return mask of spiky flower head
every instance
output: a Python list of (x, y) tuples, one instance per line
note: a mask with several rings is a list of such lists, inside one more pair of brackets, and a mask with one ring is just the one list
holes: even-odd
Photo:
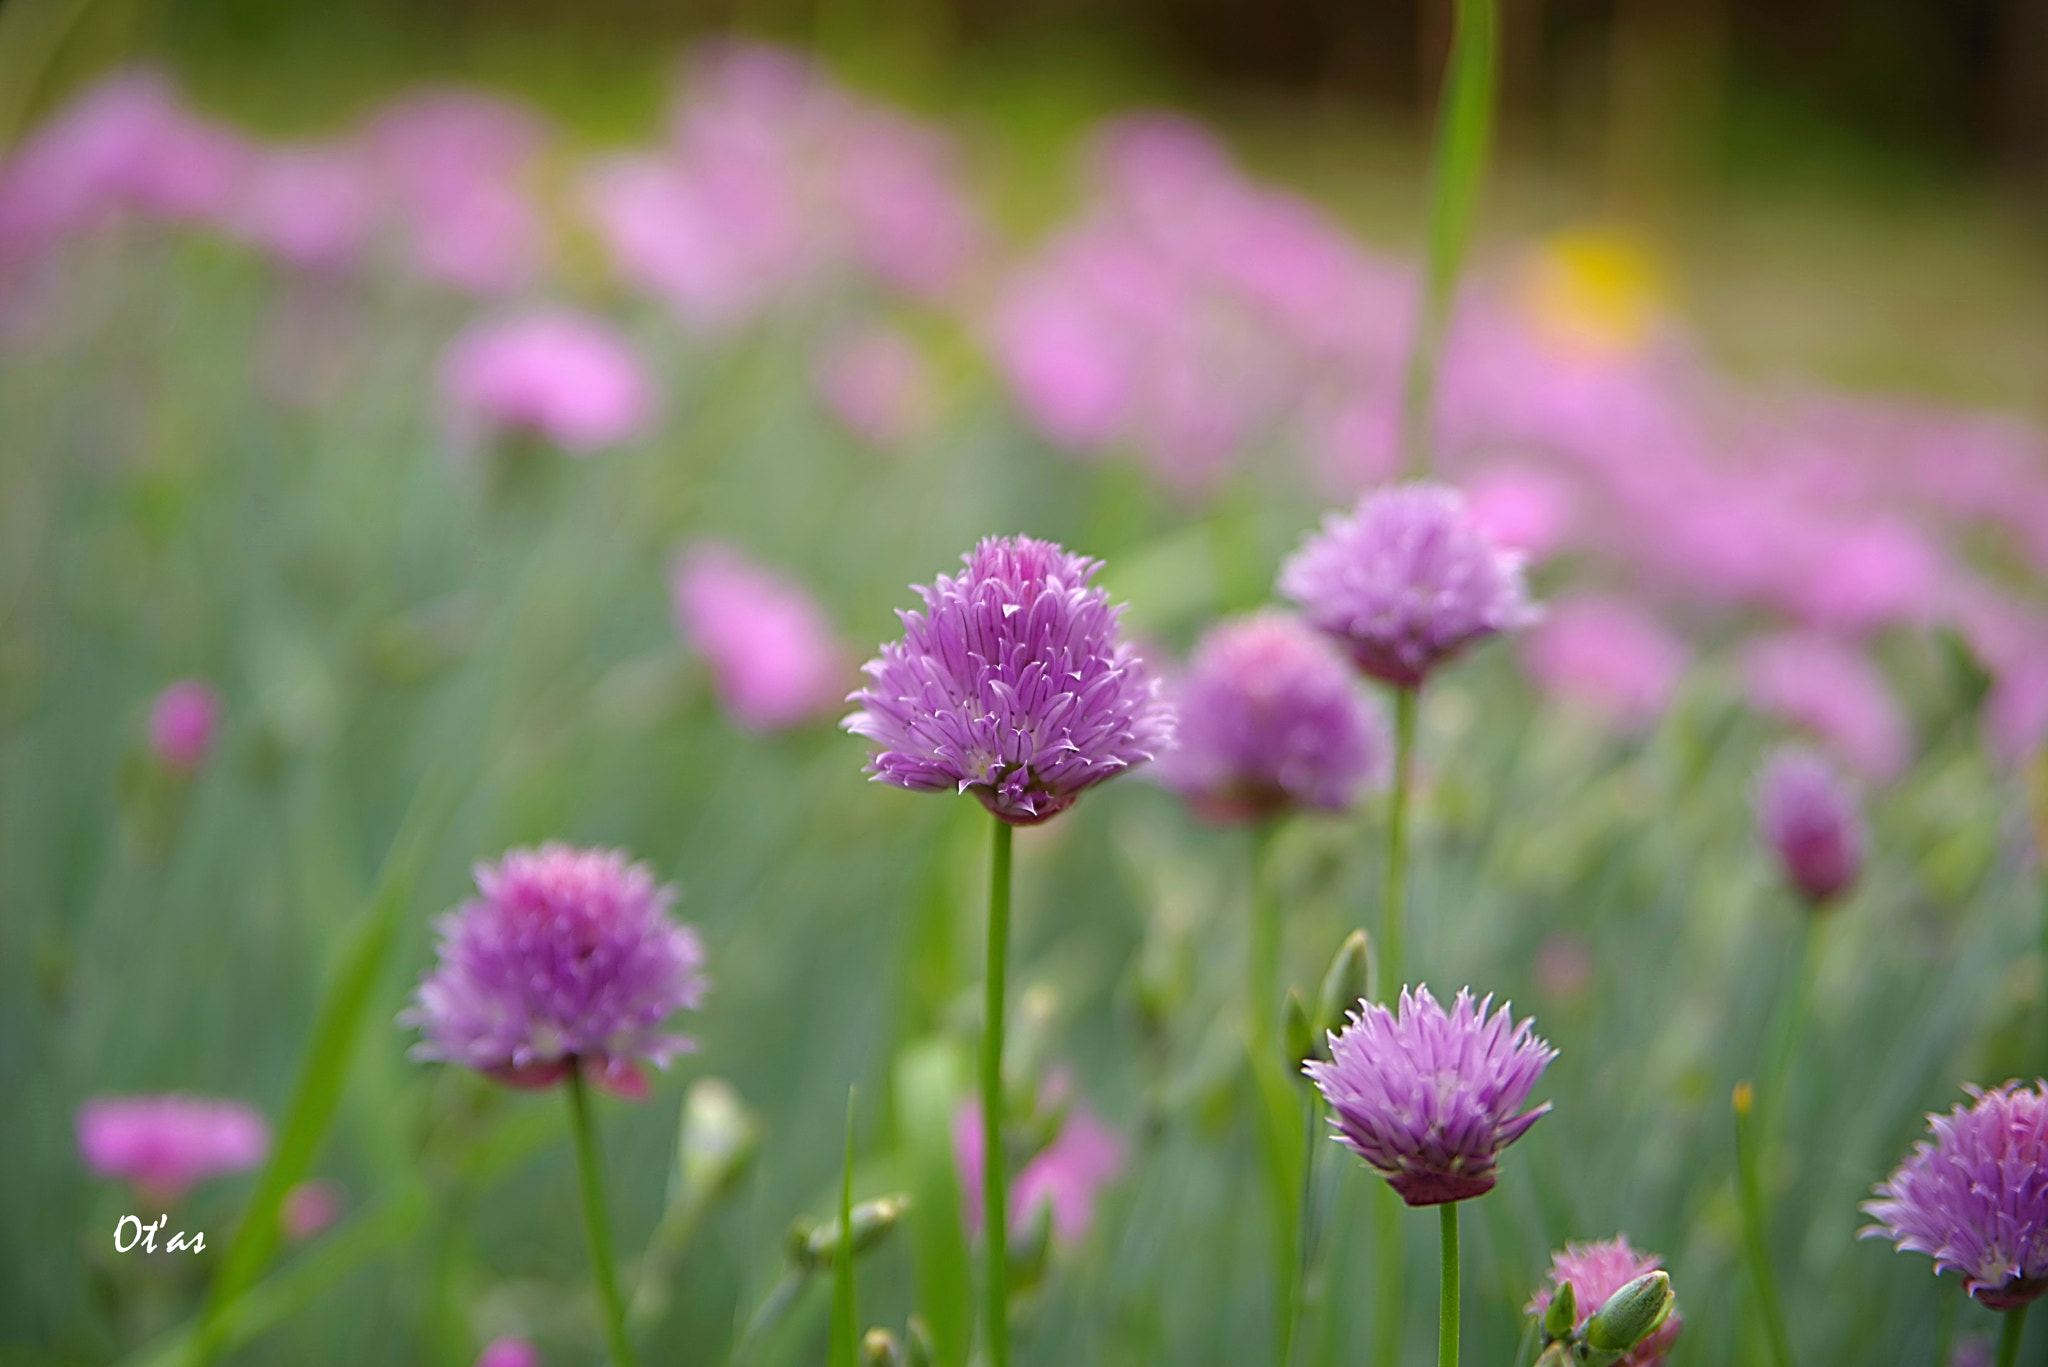
[(660, 1067), (695, 1043), (660, 1029), (672, 1012), (697, 1006), (707, 986), (702, 970), (704, 954), (696, 932), (666, 914), (676, 894), (622, 851), (578, 848), (552, 842), (535, 849), (516, 849), (474, 871), (479, 894), (442, 919), (438, 966), (419, 984), (414, 1003), (399, 1019), (423, 1030), (414, 1057), (463, 1064), (514, 1086), (546, 1087), (579, 1065), (592, 1080), (626, 1096), (644, 1095), (641, 1060)]
[(260, 1112), (238, 1101), (181, 1094), (101, 1098), (85, 1101), (76, 1115), (77, 1138), (83, 1158), (96, 1174), (128, 1180), (146, 1200), (170, 1203), (200, 1179), (251, 1169), (264, 1160), (270, 1141), (269, 1127)]
[[(1527, 1308), (1528, 1314), (1540, 1320), (1549, 1308), (1553, 1297), (1567, 1282), (1572, 1286), (1577, 1309), (1573, 1330), (1581, 1330), (1608, 1299), (1637, 1278), (1663, 1267), (1661, 1257), (1634, 1251), (1624, 1234), (1612, 1239), (1588, 1244), (1570, 1244), (1553, 1255), (1548, 1284), (1538, 1289)], [(1674, 1308), (1659, 1328), (1619, 1359), (1615, 1367), (1660, 1367), (1675, 1344), (1682, 1327), (1682, 1317)]]
[(1220, 624), (1201, 640), (1186, 672), (1170, 690), (1178, 712), (1178, 747), (1161, 760), (1160, 777), (1206, 816), (1218, 820), (1257, 820), (1301, 806), (1340, 810), (1383, 775), (1390, 748), (1385, 723), (1345, 663), (1323, 639), (1290, 614), (1268, 611)]
[(1861, 1235), (1887, 1237), (1901, 1250), (1932, 1255), (1936, 1272), (1962, 1271), (1966, 1290), (1989, 1309), (2008, 1310), (2048, 1293), (2048, 1082), (2037, 1080), (2031, 1089), (2012, 1082), (1988, 1091), (1966, 1086), (1973, 1102), (1929, 1118), (1931, 1139), (1924, 1140), (1861, 1208), (1876, 1220)]
[(1332, 1108), (1336, 1137), (1389, 1182), (1410, 1206), (1436, 1205), (1481, 1196), (1495, 1185), (1497, 1156), (1550, 1109), (1550, 1102), (1517, 1114), (1556, 1051), (1532, 1032), (1533, 1021), (1514, 1022), (1507, 1005), (1490, 1015), (1491, 995), (1475, 1004), (1469, 988), (1461, 990), (1447, 1013), (1424, 985), (1402, 992), (1397, 1013), (1363, 1000), (1343, 1031), (1329, 1034), (1330, 1059), (1303, 1065)]
[(1280, 593), (1300, 605), (1311, 625), (1337, 639), (1362, 672), (1399, 687), (1418, 687), (1434, 668), (1481, 639), (1535, 622), (1539, 614), (1527, 598), (1520, 557), (1494, 544), (1472, 519), (1462, 496), (1450, 487), (1412, 482), (1367, 493), (1349, 515), (1331, 513), (1282, 568)]
[(1758, 776), (1753, 800), (1761, 838), (1775, 853), (1788, 880), (1816, 910), (1852, 886), (1860, 870), (1866, 837), (1854, 795), (1835, 767), (1815, 751), (1789, 745), (1772, 753)]
[(1029, 537), (988, 538), (963, 558), (967, 572), (916, 588), (925, 611), (899, 611), (906, 634), (863, 667), (871, 682), (848, 698), (861, 706), (842, 725), (877, 746), (868, 768), (875, 779), (916, 791), (972, 792), (995, 816), (1013, 825), (1035, 825), (1069, 808), (1084, 789), (1153, 758), (1173, 742), (1174, 718), (1154, 679), (1117, 629), (1121, 608), (1110, 606), (1106, 590), (1088, 585), (1100, 562)]

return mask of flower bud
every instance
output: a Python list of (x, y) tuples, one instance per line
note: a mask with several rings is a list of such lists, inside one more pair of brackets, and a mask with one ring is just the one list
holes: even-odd
[(1369, 937), (1363, 930), (1354, 930), (1345, 939), (1336, 952), (1322, 981), (1318, 996), (1316, 1014), (1312, 1024), (1315, 1039), (1322, 1040), (1327, 1032), (1343, 1029), (1348, 1014), (1370, 990), (1374, 967), (1373, 954)]
[(1676, 1302), (1668, 1274), (1660, 1270), (1647, 1273), (1623, 1286), (1588, 1321), (1585, 1332), (1586, 1344), (1601, 1352), (1624, 1353), (1658, 1330), (1669, 1316)]
[(868, 1330), (861, 1340), (860, 1349), (860, 1361), (864, 1367), (904, 1367), (905, 1360), (901, 1343), (886, 1328), (874, 1327)]
[(921, 1316), (913, 1314), (908, 1319), (906, 1327), (905, 1354), (905, 1367), (933, 1367), (936, 1360), (936, 1353), (929, 1326)]
[[(898, 1194), (859, 1203), (852, 1208), (852, 1249), (856, 1257), (880, 1242), (899, 1224), (910, 1203), (908, 1195)], [(830, 1268), (836, 1255), (840, 1235), (838, 1221), (834, 1219), (820, 1224), (799, 1221), (792, 1229), (791, 1243), (793, 1260), (808, 1272)]]
[(704, 1077), (692, 1084), (685, 1096), (677, 1149), (677, 1172), (689, 1200), (708, 1201), (728, 1192), (749, 1166), (761, 1143), (761, 1126), (730, 1085), (715, 1077)]
[(1577, 1322), (1576, 1295), (1572, 1283), (1566, 1280), (1557, 1290), (1545, 1312), (1542, 1323), (1543, 1341), (1548, 1343), (1569, 1338)]
[(1053, 1240), (1053, 1203), (1043, 1199), (1032, 1206), (1028, 1220), (1021, 1229), (1012, 1231), (1010, 1242), (1010, 1285), (1013, 1290), (1025, 1290), (1035, 1286), (1042, 1279), (1048, 1263)]

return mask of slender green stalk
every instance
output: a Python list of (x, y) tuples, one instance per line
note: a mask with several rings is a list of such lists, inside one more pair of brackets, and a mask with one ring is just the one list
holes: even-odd
[(1249, 870), (1251, 912), (1245, 1007), (1248, 1060), (1257, 1106), (1255, 1117), (1266, 1178), (1271, 1220), (1276, 1367), (1286, 1367), (1295, 1325), (1299, 1271), (1305, 1255), (1299, 1204), (1302, 1180), (1295, 1150), (1296, 1089), (1285, 1067), (1275, 1025), (1279, 996), (1282, 919), (1280, 905), (1270, 886), (1269, 862), (1276, 822), (1264, 822), (1253, 828)]
[[(1259, 1048), (1272, 1041), (1279, 994), (1279, 966), (1282, 932), (1281, 908), (1270, 887), (1269, 864), (1277, 822), (1263, 821), (1252, 828), (1249, 867), (1250, 897), (1250, 952), (1247, 956), (1246, 1007), (1249, 1036)], [(1269, 1048), (1261, 1056), (1272, 1054)]]
[(1406, 1207), (1396, 1192), (1384, 1183), (1375, 1183), (1380, 1189), (1375, 1226), (1380, 1289), (1376, 1362), (1394, 1364), (1401, 1360), (1404, 1299), (1404, 1248), (1402, 1217)]
[(1439, 1342), (1438, 1367), (1457, 1367), (1459, 1360), (1460, 1281), (1459, 1234), (1459, 1202), (1452, 1201), (1440, 1204), (1441, 1260)]
[(1299, 1199), (1296, 1216), (1298, 1262), (1296, 1266), (1283, 1367), (1292, 1367), (1316, 1308), (1315, 1280), (1321, 1240), (1315, 1201), (1318, 1156), (1321, 1152), (1320, 1095), (1314, 1088), (1302, 1088), (1303, 1146), (1300, 1168)]
[(1823, 937), (1820, 915), (1802, 911), (1799, 958), (1791, 988), (1779, 1005), (1767, 1065), (1766, 1084), (1759, 1098), (1757, 1129), (1760, 1146), (1768, 1151), (1778, 1137), (1783, 1124), (1790, 1073), (1797, 1056), (1799, 1037), (1803, 1032), (1823, 951)]
[(1755, 1097), (1751, 1084), (1745, 1081), (1736, 1085), (1733, 1096), (1735, 1121), (1738, 1191), (1744, 1237), (1756, 1293), (1764, 1319), (1774, 1367), (1791, 1367), (1791, 1353), (1777, 1286), (1770, 1266), (1763, 1209), (1757, 1172), (1758, 1159), (1754, 1122)]
[(1007, 1191), (1003, 1117), (1003, 1063), (1005, 983), (1011, 887), (1012, 827), (995, 817), (992, 847), (985, 992), (985, 1020), (980, 1069), (981, 1107), (984, 1139), (983, 1192), (987, 1257), (986, 1308), (986, 1340), (990, 1367), (1007, 1367), (1009, 1355), (1007, 1324), (1008, 1300)]
[(567, 1089), (587, 1233), (603, 1323), (613, 1367), (636, 1367), (637, 1362), (624, 1327), (624, 1314), (615, 1267), (599, 1149), (591, 1117), (587, 1087), (580, 1065), (570, 1066)]
[(849, 1088), (843, 1168), (838, 1217), (838, 1237), (834, 1251), (834, 1271), (833, 1326), (830, 1356), (831, 1367), (856, 1367), (859, 1355), (859, 1321), (854, 1279), (853, 1224), (852, 1207), (855, 1119), (855, 1091)]
[(1459, 268), (1469, 241), (1474, 209), (1490, 141), (1497, 55), (1496, 0), (1457, 0), (1455, 26), (1433, 157), (1422, 298), (1406, 372), (1402, 425), (1404, 466), (1411, 471), (1427, 471), (1431, 463), (1429, 432), (1438, 367)]
[(1396, 753), (1390, 811), (1378, 965), (1383, 976), (1379, 987), (1381, 999), (1391, 1002), (1403, 987), (1403, 956), (1408, 832), (1418, 700), (1417, 688), (1400, 688), (1395, 693)]
[(2024, 1322), (2031, 1303), (2023, 1303), (2004, 1313), (2004, 1321), (1997, 1352), (1996, 1367), (2015, 1367), (2019, 1360), (2018, 1354), (2024, 1331)]

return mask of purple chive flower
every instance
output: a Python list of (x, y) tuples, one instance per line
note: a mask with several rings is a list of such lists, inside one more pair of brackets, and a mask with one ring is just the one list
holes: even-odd
[(184, 679), (167, 686), (152, 702), (148, 722), (149, 751), (163, 766), (186, 774), (196, 770), (209, 754), (218, 730), (221, 706), (217, 692), (204, 680)]
[(1311, 625), (1337, 639), (1364, 673), (1399, 687), (1418, 687), (1432, 669), (1480, 639), (1532, 623), (1539, 615), (1527, 599), (1519, 557), (1492, 544), (1471, 518), (1461, 495), (1445, 486), (1418, 483), (1393, 486), (1364, 496), (1350, 515), (1331, 514), (1282, 568), (1280, 592), (1301, 606)]
[(1222, 821), (1262, 819), (1298, 806), (1337, 810), (1348, 806), (1363, 788), (1382, 779), (1390, 746), (1384, 722), (1346, 664), (1322, 638), (1288, 614), (1270, 610), (1223, 624), (1204, 635), (1185, 674), (1171, 690), (1178, 715), (1178, 748), (1161, 758), (1160, 777), (1207, 817)]
[(863, 667), (871, 682), (848, 699), (861, 705), (842, 725), (878, 746), (868, 766), (874, 778), (913, 790), (971, 792), (997, 817), (1013, 825), (1035, 825), (1069, 808), (1084, 789), (1154, 757), (1173, 742), (1174, 718), (1152, 677), (1116, 628), (1122, 608), (1110, 606), (1106, 590), (1087, 584), (1101, 563), (1029, 537), (988, 538), (963, 558), (967, 572), (916, 588), (926, 610), (899, 612), (906, 634)]
[(514, 1337), (501, 1337), (488, 1344), (476, 1361), (475, 1367), (541, 1367), (542, 1360), (538, 1351), (530, 1342)]
[(546, 310), (476, 323), (451, 344), (442, 362), (440, 382), (451, 434), (458, 445), (468, 447), (503, 433), (524, 433), (539, 437), (573, 455), (583, 456), (633, 439), (652, 419), (653, 391), (640, 360), (627, 341), (601, 320), (565, 310)]
[(537, 849), (516, 849), (474, 871), (479, 893), (440, 921), (439, 965), (422, 982), (400, 1022), (423, 1030), (413, 1057), (463, 1064), (516, 1087), (551, 1085), (579, 1063), (591, 1079), (624, 1096), (645, 1095), (639, 1060), (661, 1067), (695, 1042), (660, 1030), (673, 1011), (696, 1008), (706, 988), (701, 942), (692, 928), (677, 924), (666, 913), (675, 889), (657, 884), (651, 870), (618, 851), (549, 843)]
[(1816, 910), (1840, 894), (1856, 881), (1866, 844), (1863, 823), (1851, 790), (1834, 766), (1815, 751), (1789, 745), (1771, 754), (1757, 780), (1754, 801), (1760, 835), (1776, 854), (1788, 879)]
[(841, 701), (853, 669), (824, 613), (803, 586), (749, 560), (737, 550), (721, 543), (703, 542), (688, 549), (675, 560), (671, 582), (677, 628), (707, 660), (720, 701), (740, 725), (757, 731), (796, 725)]
[(1966, 1291), (1992, 1310), (2010, 1310), (2048, 1293), (2048, 1082), (2037, 1081), (2030, 1090), (2013, 1081), (1990, 1091), (1966, 1087), (1973, 1104), (1955, 1106), (1947, 1116), (1929, 1115), (1932, 1140), (1923, 1140), (1862, 1208), (1876, 1220), (1861, 1236), (1890, 1238), (1900, 1250), (1932, 1255), (1936, 1272), (1962, 1271)]
[(1436, 1205), (1481, 1196), (1495, 1185), (1498, 1152), (1521, 1137), (1550, 1107), (1550, 1103), (1516, 1114), (1556, 1052), (1532, 1032), (1532, 1021), (1513, 1022), (1507, 1005), (1488, 1017), (1491, 995), (1475, 1005), (1469, 989), (1461, 990), (1447, 1014), (1425, 987), (1402, 991), (1398, 1013), (1364, 1000), (1344, 1030), (1329, 1034), (1330, 1061), (1311, 1060), (1303, 1066), (1332, 1108), (1336, 1137), (1392, 1185), (1410, 1206)]
[(252, 1169), (263, 1161), (270, 1143), (269, 1127), (260, 1112), (240, 1102), (179, 1094), (97, 1098), (82, 1104), (75, 1119), (81, 1155), (96, 1174), (128, 1180), (146, 1200), (170, 1203), (203, 1178)]
[[(1567, 1283), (1572, 1285), (1578, 1313), (1574, 1329), (1582, 1329), (1607, 1300), (1633, 1280), (1663, 1267), (1660, 1257), (1636, 1252), (1623, 1235), (1592, 1244), (1569, 1244), (1553, 1256), (1548, 1285), (1538, 1289), (1527, 1308), (1527, 1313), (1541, 1320), (1555, 1293)], [(1616, 1363), (1615, 1367), (1660, 1367), (1675, 1344), (1683, 1325), (1682, 1318), (1675, 1307), (1659, 1329), (1634, 1347)]]
[[(1087, 1236), (1100, 1190), (1115, 1178), (1124, 1163), (1124, 1143), (1082, 1103), (1076, 1102), (1068, 1111), (1055, 1138), (1019, 1171), (1009, 1187), (1010, 1230), (1025, 1231), (1040, 1204), (1051, 1207), (1053, 1237), (1071, 1247)], [(978, 1233), (982, 1225), (982, 1176), (986, 1153), (980, 1111), (970, 1101), (955, 1110), (953, 1133), (955, 1162), (963, 1201), (963, 1214), (970, 1231)]]

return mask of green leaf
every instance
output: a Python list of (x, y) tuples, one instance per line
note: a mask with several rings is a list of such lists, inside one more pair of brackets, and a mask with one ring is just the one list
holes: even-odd
[(279, 1238), (279, 1212), (286, 1194), (308, 1175), (335, 1115), (368, 1006), (428, 855), (438, 840), (452, 811), (453, 787), (437, 772), (421, 783), (388, 854), (376, 888), (318, 1010), (311, 1038), (276, 1144), (243, 1217), (231, 1239), (184, 1359), (188, 1367), (210, 1362), (227, 1341), (233, 1308), (273, 1255)]
[(832, 1367), (858, 1367), (860, 1355), (860, 1334), (854, 1276), (853, 1184), (856, 1088), (849, 1088), (846, 1125), (844, 1160), (838, 1218), (839, 1224), (834, 1267), (833, 1325), (830, 1360)]
[(928, 1330), (935, 1367), (965, 1367), (973, 1328), (973, 1290), (969, 1276), (970, 1263), (951, 1142), (952, 1114), (965, 1090), (966, 1064), (955, 1044), (936, 1037), (911, 1044), (899, 1055), (895, 1069), (895, 1092), (902, 1173), (913, 1195), (910, 1217), (916, 1302)]

